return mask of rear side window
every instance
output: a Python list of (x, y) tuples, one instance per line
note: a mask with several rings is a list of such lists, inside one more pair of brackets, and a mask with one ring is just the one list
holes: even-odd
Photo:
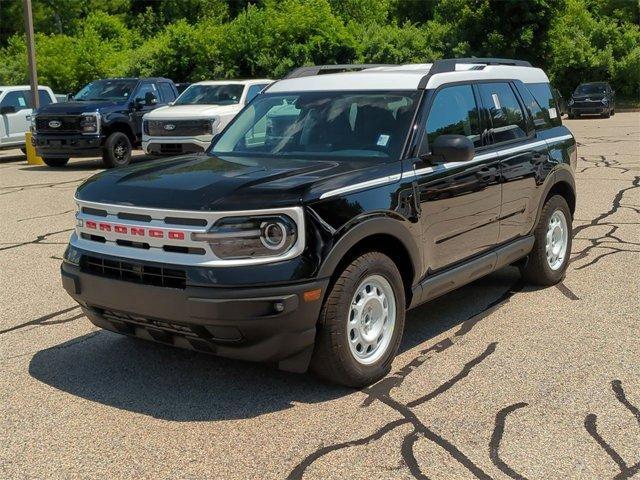
[(471, 140), (476, 148), (481, 147), (481, 135), (478, 109), (471, 85), (459, 85), (444, 88), (436, 93), (426, 124), (426, 132), (430, 145), (439, 136), (445, 134), (456, 134), (463, 135)]
[(0, 104), (0, 107), (4, 107), (11, 106), (17, 111), (31, 108), (27, 97), (28, 91), (9, 91), (5, 96)]
[(522, 84), (518, 84), (517, 88), (523, 101), (533, 120), (534, 126), (537, 131), (552, 127), (553, 126), (550, 120), (547, 109), (543, 109), (527, 88)]
[(561, 125), (561, 121), (558, 109), (557, 108), (556, 100), (553, 95), (549, 83), (530, 83), (525, 85), (526, 87), (536, 100), (540, 106), (546, 113), (552, 126), (557, 126)]
[(161, 97), (161, 99), (164, 103), (168, 103), (172, 101), (176, 98), (174, 91), (168, 83), (160, 83), (159, 85), (159, 89)]
[(527, 137), (526, 119), (523, 111), (511, 86), (507, 83), (499, 82), (501, 83), (483, 83), (478, 85), (483, 104), (489, 113), (491, 121), (494, 143), (498, 143), (515, 140)]

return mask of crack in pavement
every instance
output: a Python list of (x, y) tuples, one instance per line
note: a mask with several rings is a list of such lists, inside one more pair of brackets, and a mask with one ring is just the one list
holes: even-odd
[(69, 209), (71, 210), (66, 210), (66, 211), (53, 214), (39, 216), (23, 218), (22, 219), (18, 219), (17, 222), (21, 222), (31, 220), (46, 218), (63, 215), (69, 213), (76, 211), (73, 209)]
[(67, 323), (85, 316), (83, 313), (74, 316), (66, 319), (50, 321), (50, 320), (66, 313), (68, 313), (80, 308), (77, 304), (76, 306), (67, 308), (50, 313), (37, 318), (12, 327), (0, 331), (0, 335), (18, 330), (32, 325), (46, 326)]
[[(598, 431), (597, 424), (597, 415), (592, 413), (587, 415), (584, 422), (584, 426), (589, 434), (619, 468), (619, 473), (613, 478), (617, 480), (628, 479), (640, 471), (640, 461), (630, 466), (626, 462), (622, 457), (602, 436)], [(635, 416), (640, 426), (640, 413), (638, 408), (630, 403), (627, 399), (620, 380), (612, 380), (611, 386), (617, 400), (628, 410)]]
[(72, 180), (60, 182), (53, 182), (34, 184), (19, 185), (9, 186), (0, 187), (0, 195), (6, 195), (23, 191), (31, 189), (44, 188), (54, 188), (58, 186), (71, 184), (81, 182), (89, 178), (90, 177), (83, 177), (83, 178)]
[(512, 468), (500, 457), (499, 450), (505, 428), (507, 416), (517, 410), (528, 406), (528, 404), (524, 402), (520, 402), (508, 406), (502, 409), (496, 414), (494, 431), (493, 431), (490, 442), (490, 458), (493, 464), (501, 471), (510, 477), (517, 480), (526, 480), (526, 477), (516, 471)]
[(18, 243), (14, 243), (7, 245), (9, 246), (0, 247), (0, 251), (2, 251), (20, 247), (27, 245), (40, 244), (50, 245), (53, 244), (57, 245), (62, 244), (66, 244), (69, 242), (43, 242), (47, 237), (62, 233), (70, 232), (74, 230), (73, 228), (58, 231), (50, 232), (40, 235), (34, 240)]

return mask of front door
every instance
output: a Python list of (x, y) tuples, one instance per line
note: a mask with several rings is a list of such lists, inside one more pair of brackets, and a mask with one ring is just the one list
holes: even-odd
[(139, 140), (142, 136), (142, 119), (143, 115), (162, 105), (163, 105), (157, 86), (154, 82), (148, 81), (140, 83), (133, 97), (134, 101), (132, 114), (134, 126), (134, 133)]
[(30, 124), (28, 117), (32, 112), (28, 99), (30, 94), (28, 90), (22, 91), (13, 91), (7, 92), (0, 102), (0, 107), (13, 107), (13, 111), (1, 114), (4, 130), (7, 136), (3, 140), (3, 144), (21, 144), (25, 142), (25, 133), (29, 130)]
[(416, 178), (420, 199), (425, 258), (425, 263), (429, 269), (427, 273), (443, 269), (465, 259), (494, 248), (497, 242), (499, 230), (498, 219), (501, 205), (500, 166), (496, 153), (487, 152), (483, 144), (482, 123), (477, 100), (471, 85), (465, 84), (445, 87), (435, 92), (424, 128), (430, 146), (440, 134), (463, 134), (473, 141), (476, 151), (475, 157), (468, 162), (446, 163), (416, 168)]

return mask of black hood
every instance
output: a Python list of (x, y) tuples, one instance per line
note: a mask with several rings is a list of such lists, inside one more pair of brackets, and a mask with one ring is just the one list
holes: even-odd
[(123, 104), (112, 102), (68, 102), (52, 103), (48, 105), (40, 107), (37, 111), (37, 114), (68, 115), (77, 115), (107, 108), (108, 109), (115, 107), (122, 106)]
[(576, 94), (574, 93), (571, 98), (575, 101), (594, 100), (599, 101), (603, 99), (606, 95), (602, 93), (584, 94)]
[(79, 199), (94, 202), (180, 210), (216, 210), (220, 211), (273, 208), (300, 204), (309, 187), (325, 180), (332, 184), (338, 176), (345, 175), (344, 181), (371, 164), (367, 162), (281, 158), (218, 157), (205, 154), (197, 154), (137, 164), (125, 168), (106, 171), (91, 178), (78, 188), (77, 195)]

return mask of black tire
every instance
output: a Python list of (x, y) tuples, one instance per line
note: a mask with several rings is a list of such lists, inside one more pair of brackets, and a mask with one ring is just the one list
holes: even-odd
[[(564, 278), (569, 261), (572, 243), (572, 219), (570, 210), (566, 201), (562, 196), (556, 195), (548, 199), (543, 208), (537, 225), (534, 231), (535, 241), (533, 248), (528, 257), (528, 261), (521, 269), (522, 277), (528, 282), (538, 285), (545, 286), (549, 286), (557, 284)], [(546, 240), (548, 227), (551, 217), (556, 211), (560, 211), (565, 216), (567, 227), (567, 245), (565, 254), (561, 265), (555, 269), (552, 269), (547, 259), (546, 244)]]
[(570, 113), (568, 115), (569, 120), (570, 119), (575, 119), (575, 115)]
[(61, 167), (65, 166), (68, 162), (70, 158), (51, 158), (43, 157), (42, 159), (47, 166), (52, 167)]
[(611, 114), (610, 111), (608, 111), (604, 113), (601, 116), (604, 118), (609, 118)]
[(104, 145), (103, 156), (103, 162), (107, 168), (113, 168), (126, 166), (130, 163), (132, 150), (131, 142), (127, 135), (121, 132), (112, 132), (107, 138)]
[(610, 115), (613, 116), (615, 115), (615, 109), (612, 109)]
[[(396, 265), (389, 257), (379, 252), (368, 252), (358, 257), (347, 266), (331, 286), (320, 313), (319, 326), (314, 353), (311, 362), (311, 369), (320, 376), (332, 382), (351, 387), (361, 387), (372, 384), (382, 378), (389, 372), (401, 342), (404, 325), (406, 304), (403, 281)], [(386, 347), (375, 362), (367, 365), (360, 363), (354, 356), (349, 345), (348, 320), (351, 313), (351, 303), (356, 291), (367, 277), (373, 275), (380, 276), (388, 282), (394, 295), (396, 307), (395, 324)]]

